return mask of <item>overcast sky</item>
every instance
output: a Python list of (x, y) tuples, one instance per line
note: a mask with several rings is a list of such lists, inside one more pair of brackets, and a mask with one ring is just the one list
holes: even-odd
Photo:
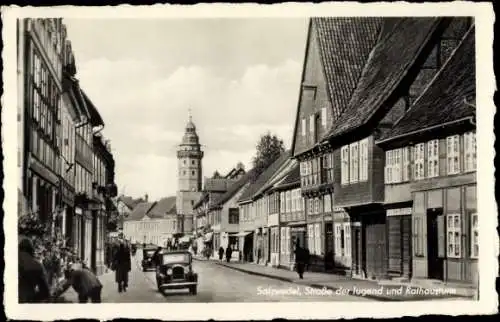
[(175, 194), (177, 187), (176, 149), (182, 138), (190, 107), (205, 153), (203, 164), (203, 176), (210, 176), (215, 170), (226, 172), (241, 160), (249, 169), (259, 135), (269, 130), (284, 138), (286, 148), (290, 148), (306, 40), (307, 19), (244, 19), (110, 20), (65, 19), (77, 64), (77, 76), (82, 87), (99, 110), (106, 124), (103, 134), (110, 140), (116, 163), (116, 180), (120, 193), (138, 197), (148, 193), (151, 200)]

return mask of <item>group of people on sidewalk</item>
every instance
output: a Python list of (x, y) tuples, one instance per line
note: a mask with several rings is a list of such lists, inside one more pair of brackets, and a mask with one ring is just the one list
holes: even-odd
[(224, 248), (221, 246), (218, 251), (219, 255), (219, 260), (223, 261), (224, 254), (225, 252), (226, 257), (226, 261), (229, 263), (231, 259), (232, 254), (232, 250), (229, 244), (224, 252)]
[[(92, 303), (100, 303), (103, 285), (94, 272), (82, 261), (74, 255), (67, 262), (65, 267), (63, 267), (63, 279), (53, 288), (50, 287), (49, 279), (44, 266), (35, 256), (35, 249), (32, 241), (28, 238), (23, 238), (18, 245), (19, 257), (19, 272), (18, 276), (19, 280), (18, 287), (19, 303), (48, 303), (57, 301), (71, 286), (78, 295), (78, 303), (88, 303), (89, 299)], [(111, 253), (111, 260), (107, 261), (107, 266), (115, 272), (115, 280), (118, 286), (118, 292), (126, 291), (128, 286), (128, 275), (131, 270), (131, 261), (130, 248), (128, 244), (125, 240), (120, 240), (109, 245)]]

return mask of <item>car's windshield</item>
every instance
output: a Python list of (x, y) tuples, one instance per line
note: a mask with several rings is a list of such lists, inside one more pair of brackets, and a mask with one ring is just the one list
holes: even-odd
[(146, 253), (146, 255), (150, 257), (153, 256), (153, 255), (155, 251), (156, 250), (147, 250)]
[(181, 253), (177, 254), (164, 254), (163, 257), (163, 262), (164, 264), (175, 263), (189, 263), (190, 257), (190, 255), (185, 253)]

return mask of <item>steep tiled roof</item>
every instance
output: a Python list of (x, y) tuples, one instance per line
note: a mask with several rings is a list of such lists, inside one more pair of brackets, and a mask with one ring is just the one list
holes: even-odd
[(284, 163), (277, 172), (276, 175), (259, 189), (256, 194), (261, 194), (265, 193), (275, 185), (282, 181), (288, 174), (291, 169), (297, 164), (297, 160), (288, 158)]
[(207, 191), (203, 191), (199, 199), (194, 203), (193, 208), (194, 209), (198, 208), (204, 201), (207, 197), (208, 199), (209, 193)]
[(300, 167), (298, 163), (289, 171), (289, 172), (286, 176), (281, 182), (276, 185), (276, 188), (282, 188), (291, 185), (296, 184), (300, 184)]
[(83, 90), (81, 90), (82, 96), (89, 111), (90, 115), (90, 119), (93, 126), (97, 126), (104, 125), (104, 122), (97, 108), (92, 102)]
[(157, 202), (155, 204), (149, 211), (147, 215), (152, 218), (162, 218), (167, 214), (175, 214), (176, 212), (176, 197), (174, 196), (169, 196), (171, 197), (166, 197), (161, 199)]
[(404, 116), (394, 125), (392, 129), (382, 140), (386, 140), (415, 131), (473, 116), (474, 110), (463, 102), (465, 98), (468, 102), (475, 102), (475, 31), (473, 26), (465, 36), (461, 43), (453, 55), (442, 68), (426, 90), (410, 108)]
[(143, 201), (141, 198), (137, 199), (135, 199), (129, 196), (122, 196), (118, 197), (118, 200), (123, 202), (129, 209), (133, 209), (137, 204)]
[(244, 174), (240, 179), (230, 186), (229, 185), (228, 191), (217, 198), (215, 200), (212, 204), (212, 206), (220, 206), (222, 205), (229, 200), (241, 189), (248, 183), (254, 174), (255, 170), (256, 169), (251, 169), (251, 170)]
[(260, 174), (257, 178), (243, 193), (237, 202), (251, 201), (257, 191), (270, 179), (283, 164), (287, 160), (290, 158), (290, 150), (284, 152), (264, 171)]
[(333, 137), (353, 130), (367, 123), (381, 107), (385, 101), (400, 83), (414, 63), (423, 48), (427, 43), (441, 20), (440, 18), (385, 18), (381, 33), (377, 43), (370, 54), (370, 57), (364, 68), (356, 88), (345, 110), (337, 121), (327, 137)]
[(334, 111), (342, 111), (347, 104), (356, 85), (370, 53), (379, 35), (383, 20), (383, 18), (375, 17), (330, 17), (328, 18), (312, 18), (312, 23), (316, 30), (316, 35), (320, 56), (324, 70), (327, 86)]
[(141, 220), (148, 212), (154, 204), (155, 203), (147, 202), (142, 202), (138, 204), (137, 204), (126, 219), (126, 221), (134, 221)]

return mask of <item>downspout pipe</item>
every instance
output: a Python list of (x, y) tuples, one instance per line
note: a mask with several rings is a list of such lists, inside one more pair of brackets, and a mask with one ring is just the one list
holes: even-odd
[(476, 119), (475, 121), (476, 113), (476, 107), (475, 105), (468, 102), (466, 98), (464, 98), (464, 103), (465, 105), (474, 109), (474, 117), (471, 118), (470, 121), (472, 125), (476, 126)]

